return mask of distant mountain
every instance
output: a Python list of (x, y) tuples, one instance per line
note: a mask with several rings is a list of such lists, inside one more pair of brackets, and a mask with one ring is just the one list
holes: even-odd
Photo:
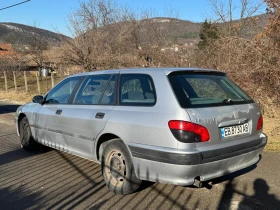
[(46, 42), (51, 46), (59, 46), (63, 39), (69, 39), (71, 38), (57, 33), (56, 33), (46, 30), (34, 27), (21, 24), (15, 23), (0, 22), (0, 42), (5, 43), (15, 44), (30, 45), (34, 39), (36, 36), (36, 38), (40, 38), (41, 41)]
[[(177, 19), (173, 18), (158, 17), (154, 18), (146, 19), (140, 21), (144, 26), (144, 28), (149, 28), (157, 25), (160, 29), (163, 29), (168, 30), (169, 35), (173, 38), (177, 39), (178, 42), (184, 42), (188, 40), (200, 40), (199, 35), (202, 24), (203, 23), (197, 23), (186, 20)], [(254, 36), (254, 35), (265, 27), (267, 23), (269, 18), (269, 14), (261, 14), (263, 15), (258, 15), (253, 17), (251, 26), (246, 26), (242, 31), (242, 36), (246, 37), (250, 37)], [(235, 20), (236, 23), (240, 20)]]
[[(249, 21), (251, 19), (252, 24), (250, 26), (246, 26), (242, 31), (242, 35), (245, 37), (253, 37), (258, 32), (259, 32), (264, 29), (264, 27), (268, 24), (269, 18), (272, 15), (268, 14), (262, 14), (260, 15), (254, 16), (250, 18), (249, 17)], [(236, 20), (237, 23), (240, 20)]]
[(186, 20), (184, 20), (173, 18), (155, 17), (157, 18), (153, 18), (141, 20), (142, 23), (144, 24), (159, 25), (160, 28), (166, 28), (174, 26), (177, 30), (172, 32), (175, 34), (174, 35), (179, 34), (181, 35), (187, 33), (195, 33), (199, 32), (201, 25), (201, 23), (197, 23)]
[(168, 31), (169, 36), (175, 39), (179, 42), (181, 41), (179, 40), (188, 40), (199, 39), (199, 34), (202, 23), (197, 23), (186, 20), (183, 20), (175, 18), (155, 17), (156, 18), (145, 19), (140, 21), (144, 26), (146, 28), (153, 28), (154, 26), (158, 28), (163, 30)]
[[(12, 23), (0, 22), (0, 43), (19, 44), (24, 45), (28, 45), (33, 42), (35, 37), (46, 43), (51, 46), (58, 46), (66, 39), (70, 39), (72, 38), (63, 35), (46, 30), (34, 27), (16, 23)], [(142, 29), (147, 30), (154, 28), (168, 32), (169, 36), (179, 44), (183, 44), (187, 42), (193, 42), (193, 40), (196, 44), (199, 40), (199, 34), (202, 23), (198, 23), (174, 18), (156, 17), (147, 19), (139, 20)], [(245, 37), (252, 37), (259, 31), (265, 27), (267, 23), (269, 18), (269, 14), (263, 14), (254, 17), (254, 25), (245, 27), (242, 31), (242, 35)], [(115, 24), (115, 26), (119, 24)], [(235, 21), (238, 22), (238, 20)]]

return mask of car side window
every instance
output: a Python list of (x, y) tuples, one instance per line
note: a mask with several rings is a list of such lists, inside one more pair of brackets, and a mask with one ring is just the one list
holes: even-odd
[(94, 75), (88, 76), (81, 87), (76, 96), (73, 102), (75, 104), (85, 104), (98, 105), (96, 104), (107, 105), (114, 104), (115, 102), (115, 85), (116, 75), (111, 75), (108, 74), (104, 75)]
[(45, 98), (45, 103), (50, 104), (67, 104), (70, 97), (72, 93), (79, 81), (80, 81), (81, 77), (71, 77), (67, 79), (66, 79), (61, 82), (50, 91)]
[(120, 100), (120, 105), (139, 106), (151, 106), (155, 104), (156, 100), (156, 95), (152, 78), (148, 75), (144, 74), (123, 74), (122, 76), (121, 74), (120, 85)]

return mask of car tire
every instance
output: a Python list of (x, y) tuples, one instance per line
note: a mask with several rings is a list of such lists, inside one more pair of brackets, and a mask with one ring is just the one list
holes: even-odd
[(38, 144), (34, 139), (31, 132), (30, 125), (27, 118), (25, 116), (19, 123), (19, 128), (20, 140), (22, 147), (26, 150), (34, 150), (38, 148)]
[(106, 184), (109, 189), (117, 194), (121, 194), (123, 195), (132, 193), (136, 191), (140, 187), (142, 180), (138, 179), (136, 176), (132, 161), (129, 152), (123, 142), (119, 139), (115, 139), (110, 141), (110, 142), (105, 148), (102, 155), (102, 159), (101, 163), (102, 167), (102, 173)]

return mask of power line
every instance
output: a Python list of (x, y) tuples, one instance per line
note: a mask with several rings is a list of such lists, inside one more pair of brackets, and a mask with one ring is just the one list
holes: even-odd
[(0, 9), (0, 10), (4, 10), (9, 8), (14, 7), (27, 2), (31, 1), (32, 0), (28, 0), (21, 2), (7, 7), (1, 8)]

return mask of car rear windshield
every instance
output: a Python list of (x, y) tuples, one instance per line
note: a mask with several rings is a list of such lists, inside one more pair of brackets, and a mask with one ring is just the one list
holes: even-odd
[(223, 106), (237, 104), (245, 104), (254, 102), (248, 95), (233, 82), (227, 77), (222, 73), (184, 73), (176, 73), (168, 75), (168, 77), (174, 92), (182, 108), (188, 108), (205, 107), (214, 106)]

